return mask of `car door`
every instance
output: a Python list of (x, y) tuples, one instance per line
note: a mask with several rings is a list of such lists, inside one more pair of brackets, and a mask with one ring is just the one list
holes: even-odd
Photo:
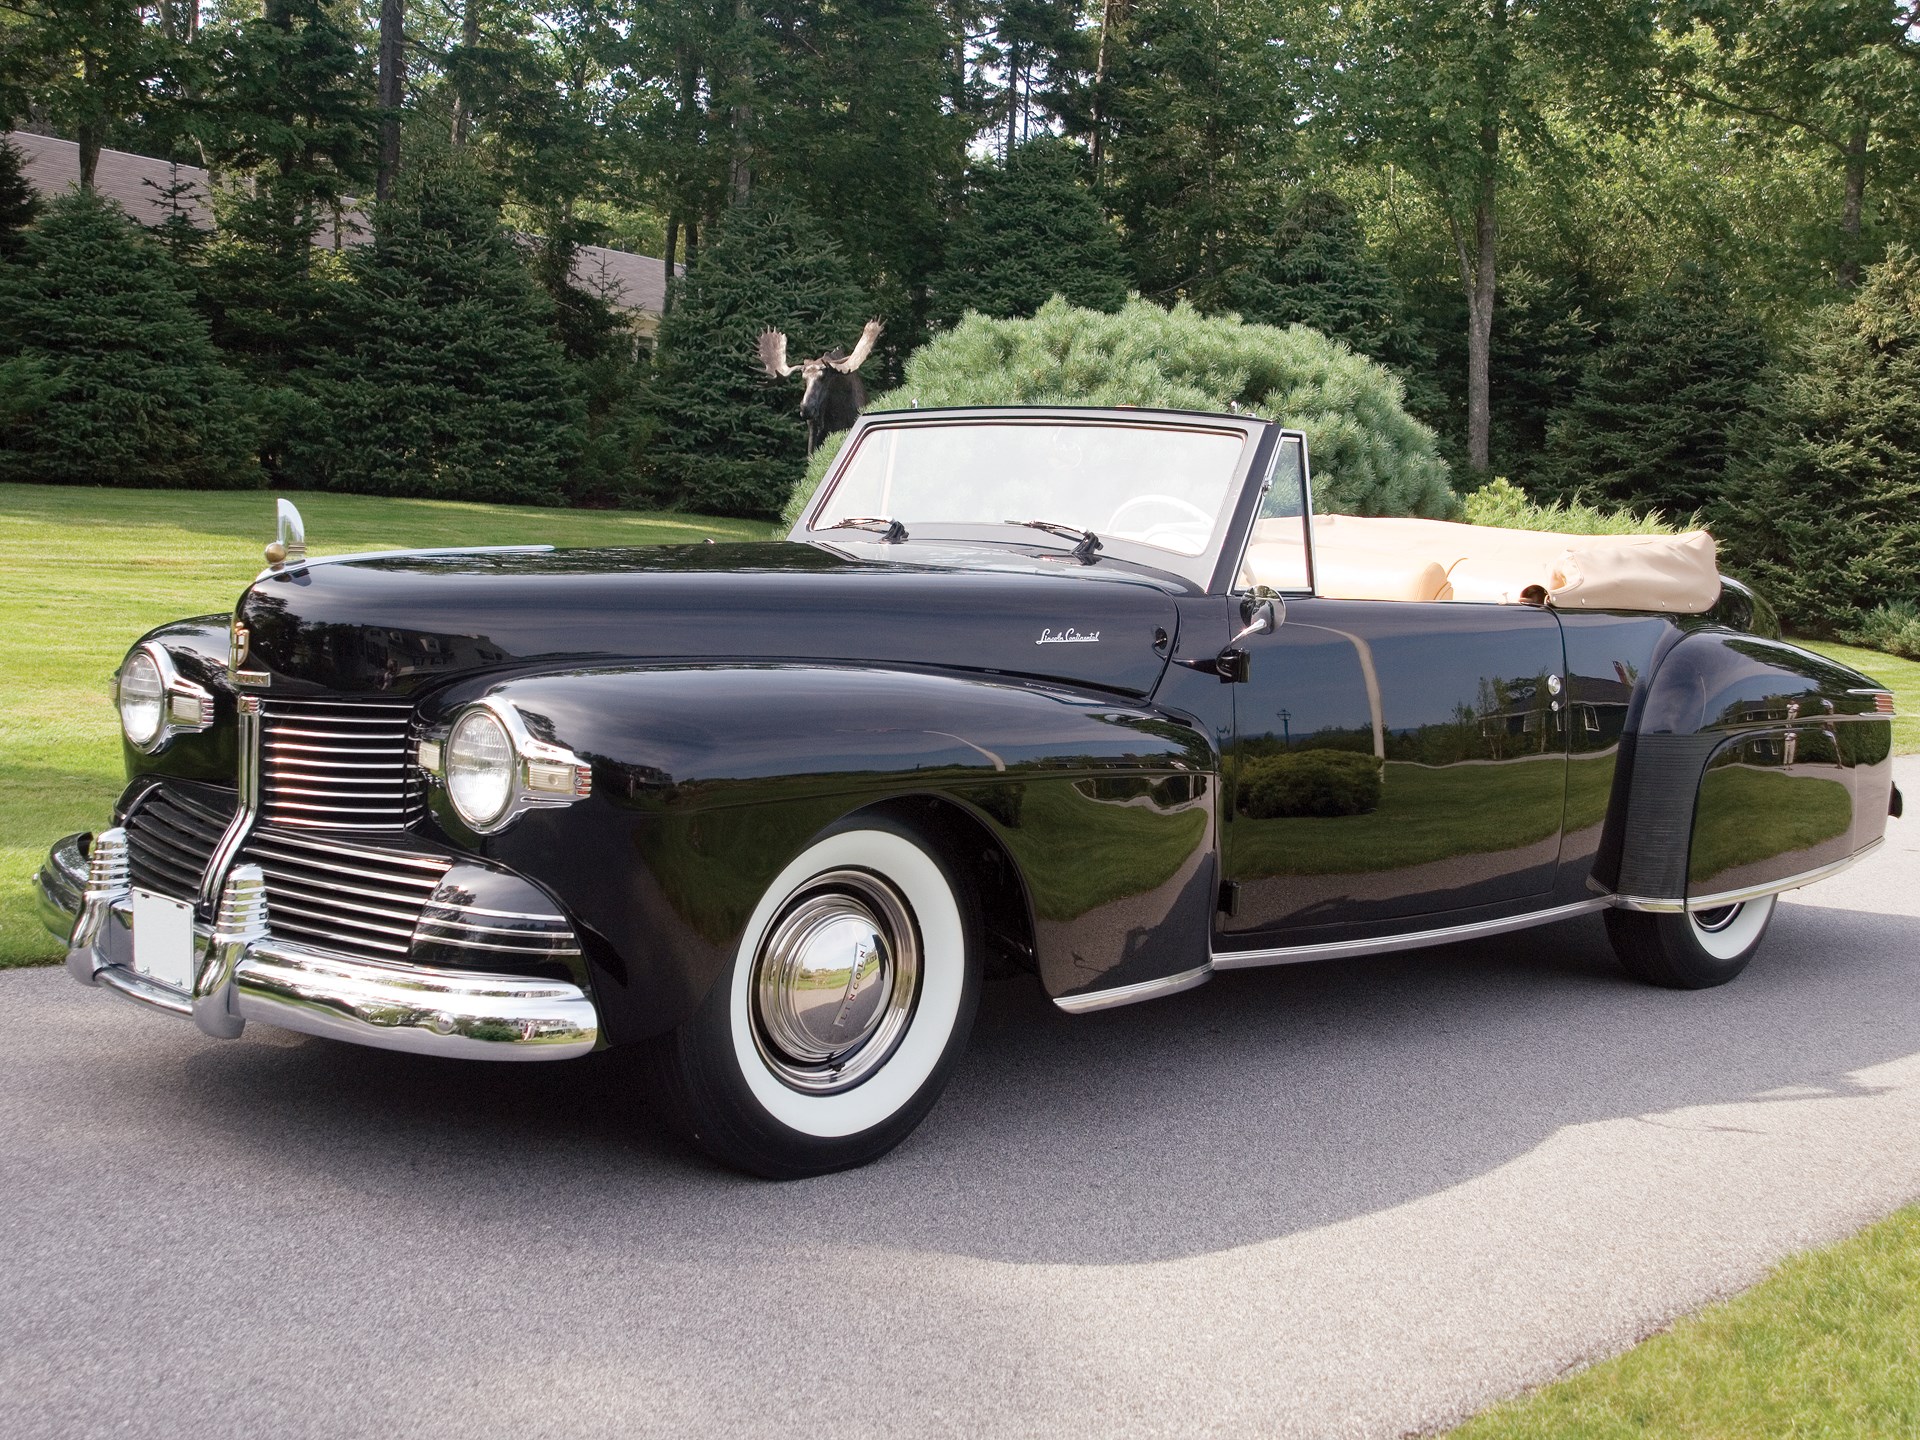
[(1218, 950), (1284, 948), (1467, 923), (1544, 904), (1553, 889), (1560, 849), (1567, 782), (1567, 733), (1562, 706), (1566, 653), (1559, 619), (1544, 607), (1447, 601), (1330, 599), (1313, 596), (1303, 458), (1277, 466), (1240, 582), (1251, 589), (1254, 551), (1263, 545), (1261, 574), (1286, 596), (1270, 629), (1241, 636), (1220, 828), (1223, 885), (1214, 941)]

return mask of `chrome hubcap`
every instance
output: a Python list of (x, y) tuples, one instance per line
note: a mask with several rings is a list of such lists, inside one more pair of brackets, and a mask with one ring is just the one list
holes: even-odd
[(783, 1082), (807, 1093), (831, 1093), (855, 1086), (885, 1062), (904, 1032), (920, 984), (919, 944), (911, 916), (901, 896), (879, 876), (860, 870), (838, 870), (819, 875), (792, 899), (759, 948), (751, 984), (751, 1009), (755, 1042), (764, 1061)]
[(1744, 907), (1740, 903), (1706, 910), (1690, 912), (1692, 921), (1696, 928), (1706, 933), (1715, 933), (1725, 930), (1737, 917)]

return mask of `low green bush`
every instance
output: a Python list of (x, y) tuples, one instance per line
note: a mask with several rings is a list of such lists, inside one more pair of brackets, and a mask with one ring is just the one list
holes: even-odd
[(1671, 534), (1698, 526), (1701, 517), (1692, 514), (1676, 528), (1657, 510), (1640, 513), (1628, 507), (1604, 509), (1576, 501), (1542, 504), (1531, 499), (1525, 490), (1501, 476), (1465, 497), (1465, 518), (1469, 523), (1491, 527), (1576, 534)]
[(1841, 638), (1849, 643), (1909, 659), (1920, 659), (1920, 606), (1910, 601), (1891, 601), (1880, 604), (1864, 614), (1854, 626), (1841, 632)]
[(1372, 754), (1318, 749), (1248, 759), (1241, 767), (1237, 785), (1237, 804), (1242, 813), (1253, 819), (1350, 816), (1369, 813), (1379, 806), (1382, 790), (1380, 761)]
[[(1347, 514), (1452, 517), (1460, 510), (1432, 431), (1405, 411), (1402, 383), (1390, 370), (1311, 329), (1247, 324), (1235, 316), (1203, 316), (1184, 302), (1170, 310), (1136, 299), (1113, 314), (1078, 308), (1056, 296), (1029, 319), (994, 320), (974, 313), (912, 354), (901, 387), (873, 399), (868, 410), (988, 405), (1131, 405), (1221, 412), (1233, 407), (1299, 427), (1308, 437), (1318, 509)], [(784, 512), (790, 525), (816, 489), (844, 437), (834, 437), (817, 452)]]

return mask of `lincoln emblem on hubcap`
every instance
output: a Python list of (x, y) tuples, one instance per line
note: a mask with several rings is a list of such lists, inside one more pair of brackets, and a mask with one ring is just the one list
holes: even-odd
[(838, 870), (819, 875), (791, 900), (756, 954), (752, 982), (752, 1017), (755, 1043), (767, 1065), (785, 1084), (810, 1093), (832, 1093), (857, 1085), (889, 1058), (910, 1018), (919, 983), (918, 937), (903, 898), (880, 877), (861, 870)]

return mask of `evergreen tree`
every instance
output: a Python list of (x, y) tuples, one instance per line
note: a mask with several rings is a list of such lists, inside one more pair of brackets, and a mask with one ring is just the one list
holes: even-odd
[(729, 211), (660, 327), (656, 366), (645, 400), (657, 430), (650, 453), (655, 494), (678, 508), (729, 515), (776, 515), (802, 471), (806, 455), (806, 428), (798, 413), (800, 380), (770, 380), (755, 360), (757, 337), (768, 326), (787, 334), (791, 362), (852, 346), (865, 320), (860, 290), (849, 280), (845, 259), (819, 222), (793, 202), (759, 196)]
[(286, 469), (295, 480), (323, 488), (411, 496), (557, 504), (581, 444), (582, 405), (572, 391), (562, 351), (552, 336), (552, 305), (531, 275), (475, 177), (461, 166), (415, 166), (394, 199), (374, 212), (374, 242), (351, 253), (333, 341), (293, 383), (302, 403), (287, 444)]
[(1846, 630), (1876, 606), (1920, 597), (1920, 256), (1897, 246), (1882, 264), (1867, 271), (1851, 303), (1829, 307), (1815, 317), (1802, 355), (1772, 378), (1763, 404), (1738, 437), (1723, 496), (1709, 517), (1732, 566), (1756, 581), (1786, 620), (1813, 628)]
[(163, 487), (244, 487), (261, 483), (252, 447), (255, 433), (230, 374), (222, 367), (186, 281), (167, 252), (113, 204), (85, 190), (53, 200), (38, 223), (23, 236), (22, 264), (0, 266), (0, 395), (5, 397), (7, 423), (0, 427), (0, 480)]
[(261, 16), (247, 19), (210, 42), (207, 94), (198, 106), (197, 132), (204, 153), (217, 174), (246, 183), (223, 186), (216, 196), (220, 231), (209, 248), (202, 282), (214, 313), (216, 338), (229, 352), (240, 354), (265, 378), (274, 379), (301, 362), (320, 320), (335, 304), (339, 270), (314, 251), (337, 222), (351, 228), (355, 217), (341, 218), (354, 193), (372, 179), (370, 156), (377, 120), (367, 62), (335, 7), (322, 0), (273, 0)]
[(20, 252), (23, 241), (22, 233), (40, 211), (41, 205), (32, 187), (25, 179), (23, 158), (18, 149), (5, 139), (0, 139), (0, 262), (13, 258)]
[(1071, 144), (1047, 136), (1016, 147), (1003, 166), (984, 165), (975, 173), (973, 194), (948, 243), (945, 269), (936, 289), (936, 314), (948, 324), (970, 309), (997, 319), (1030, 316), (1055, 293), (1077, 306), (1107, 312), (1117, 311), (1127, 298), (1128, 266), (1119, 240), (1081, 176), (1080, 150)]
[(1384, 358), (1400, 337), (1401, 294), (1388, 268), (1371, 256), (1354, 211), (1344, 200), (1325, 191), (1315, 191), (1305, 195), (1282, 217), (1267, 254), (1229, 282), (1224, 299), (1248, 321), (1283, 326), (1300, 323), (1347, 344), (1368, 357)]
[(1756, 323), (1735, 305), (1722, 280), (1711, 272), (1690, 267), (1629, 306), (1610, 340), (1589, 354), (1573, 397), (1549, 422), (1546, 454), (1534, 475), (1536, 488), (1556, 498), (1585, 497), (1662, 511), (1680, 519), (1717, 499), (1731, 450), (1733, 432), (1754, 401), (1754, 385), (1768, 359), (1766, 342)]

